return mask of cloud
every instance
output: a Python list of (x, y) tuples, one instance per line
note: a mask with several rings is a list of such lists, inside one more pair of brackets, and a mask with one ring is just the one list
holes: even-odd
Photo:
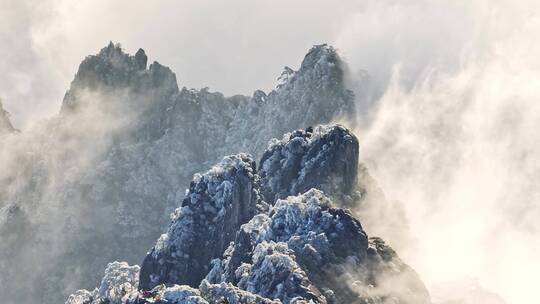
[[(362, 157), (388, 197), (403, 202), (415, 244), (400, 254), (417, 270), (429, 285), (471, 277), (477, 278), (482, 285), (500, 294), (510, 303), (534, 303), (534, 275), (540, 271), (540, 245), (536, 241), (540, 232), (540, 226), (535, 219), (540, 215), (540, 191), (534, 181), (540, 178), (540, 146), (534, 133), (540, 126), (540, 107), (537, 101), (540, 94), (540, 61), (537, 56), (540, 44), (532, 38), (540, 34), (539, 5), (531, 2), (517, 4), (507, 1), (472, 1), (468, 3), (451, 1), (409, 2), (378, 1), (353, 18), (340, 36), (349, 59), (355, 65), (374, 65), (369, 69), (382, 89), (370, 126), (357, 131), (361, 141)], [(361, 27), (365, 20), (374, 26)]]
[(58, 86), (60, 80), (56, 69), (50, 65), (35, 47), (34, 40), (35, 29), (45, 25), (45, 21), (51, 16), (52, 12), (45, 4), (49, 1), (25, 1), (1, 0), (0, 5), (0, 43), (2, 47), (0, 51), (0, 71), (0, 94), (6, 107), (12, 114), (13, 119), (17, 125), (22, 125), (35, 118), (34, 113), (51, 113), (49, 110), (52, 99), (60, 97), (61, 91)]

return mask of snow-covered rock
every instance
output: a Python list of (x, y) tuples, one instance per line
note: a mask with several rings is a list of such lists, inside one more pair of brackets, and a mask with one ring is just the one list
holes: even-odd
[(140, 267), (136, 265), (132, 267), (125, 262), (113, 262), (108, 264), (103, 278), (99, 287), (95, 289), (91, 292), (86, 290), (80, 290), (69, 296), (65, 304), (82, 304), (105, 303), (115, 304), (124, 303), (129, 299), (131, 294), (136, 292), (139, 281), (139, 275)]
[(256, 172), (255, 162), (247, 155), (243, 154), (227, 157), (220, 163), (204, 174), (196, 176), (182, 205), (173, 215), (173, 221), (166, 234), (162, 235), (142, 264), (141, 289), (148, 290), (161, 283), (165, 282), (197, 286), (208, 271), (208, 266), (211, 259), (219, 257), (234, 238), (239, 227), (263, 209), (265, 204), (260, 202), (259, 173), (263, 178), (263, 188), (267, 202), (274, 203), (277, 198), (302, 193), (314, 187), (341, 197), (350, 197), (356, 183), (356, 175), (358, 163), (358, 140), (345, 128), (338, 125), (325, 127), (320, 126), (308, 131), (299, 130), (285, 135), (283, 141), (273, 141), (268, 150), (263, 154), (261, 172)]
[(129, 300), (124, 303), (129, 304), (199, 304), (208, 304), (214, 302), (209, 302), (202, 297), (200, 290), (184, 285), (174, 285), (167, 287), (164, 285), (159, 285), (150, 291), (132, 294)]
[[(92, 304), (105, 299), (115, 303), (137, 304), (150, 303), (219, 303), (240, 304), (257, 303), (272, 304), (329, 303), (338, 304), (362, 303), (385, 304), (429, 304), (430, 299), (425, 287), (414, 271), (400, 260), (396, 253), (379, 238), (368, 238), (359, 221), (353, 217), (349, 211), (334, 207), (330, 199), (319, 190), (313, 189), (301, 195), (280, 200), (267, 212), (261, 212), (240, 227), (236, 236), (220, 258), (207, 263), (209, 270), (205, 279), (195, 286), (178, 285), (178, 278), (169, 274), (176, 268), (181, 272), (193, 262), (199, 263), (195, 257), (188, 259), (181, 255), (169, 255), (166, 262), (153, 264), (154, 270), (168, 270), (155, 287), (136, 286), (128, 266), (117, 263), (110, 264), (100, 287), (93, 292), (79, 291), (69, 297), (67, 304), (77, 304), (85, 300)], [(167, 247), (168, 240), (161, 239), (149, 254), (149, 258), (161, 246)], [(184, 225), (189, 237), (204, 238), (208, 235), (193, 235), (193, 230)], [(199, 248), (199, 255), (206, 255), (205, 248)], [(185, 241), (181, 235), (175, 241)]]
[(115, 262), (108, 265), (100, 287), (92, 291), (84, 290), (78, 290), (67, 298), (66, 304), (152, 304), (212, 304), (217, 303), (240, 304), (283, 304), (278, 300), (271, 300), (238, 288), (229, 283), (211, 284), (207, 281), (203, 280), (198, 288), (194, 288), (186, 285), (168, 284), (169, 285), (161, 284), (156, 286), (150, 290), (137, 291), (137, 278), (139, 270), (139, 266), (130, 266), (123, 262)]
[(229, 283), (224, 282), (217, 284), (210, 284), (207, 280), (203, 280), (199, 287), (203, 296), (211, 303), (218, 303), (241, 304), (281, 304), (281, 301), (277, 300), (272, 300), (250, 292), (241, 289)]
[(149, 290), (161, 283), (178, 284), (184, 284), (197, 287), (208, 271), (208, 267), (211, 260), (220, 256), (228, 244), (234, 239), (237, 229), (265, 208), (259, 197), (259, 180), (253, 159), (248, 154), (240, 154), (226, 157), (217, 165), (202, 175), (196, 175), (182, 204), (172, 215), (172, 222), (166, 234), (162, 235), (142, 264), (140, 289)]
[(268, 214), (260, 214), (241, 227), (236, 239), (225, 252), (223, 259), (213, 261), (213, 267), (206, 278), (211, 282), (229, 282), (245, 290), (271, 298), (277, 298), (286, 303), (292, 303), (292, 299), (301, 299), (318, 303), (385, 303), (389, 299), (393, 299), (397, 303), (429, 303), (429, 296), (423, 284), (413, 271), (399, 259), (395, 253), (379, 239), (369, 241), (359, 222), (348, 211), (333, 207), (332, 203), (321, 191), (313, 189), (301, 195), (278, 201)]
[(324, 44), (314, 46), (306, 55), (298, 71), (286, 67), (284, 72), (280, 78), (281, 83), (272, 91), (267, 94), (261, 91), (255, 91), (250, 102), (241, 103), (235, 114), (226, 141), (226, 146), (235, 148), (235, 152), (248, 152), (260, 157), (267, 147), (267, 143), (271, 138), (280, 137), (287, 132), (321, 124), (326, 124), (338, 119), (354, 121), (356, 114), (356, 106), (353, 92), (347, 88), (346, 83), (348, 68), (333, 47)]
[(262, 156), (260, 174), (262, 178), (263, 194), (267, 202), (273, 202), (278, 199), (302, 193), (314, 187), (324, 191), (327, 195), (351, 202), (353, 196), (359, 196), (355, 193), (357, 182), (358, 160), (359, 155), (358, 140), (349, 130), (339, 125), (330, 126), (318, 126), (285, 134), (281, 140), (273, 140)]
[(69, 295), (65, 304), (94, 304), (94, 297), (93, 293), (87, 290), (78, 290), (73, 294)]
[(98, 289), (99, 298), (106, 298), (114, 302), (121, 302), (126, 300), (129, 294), (136, 290), (136, 289), (139, 284), (139, 277), (140, 267), (136, 265), (134, 266), (130, 266), (125, 262), (114, 262), (108, 264), (105, 274)]

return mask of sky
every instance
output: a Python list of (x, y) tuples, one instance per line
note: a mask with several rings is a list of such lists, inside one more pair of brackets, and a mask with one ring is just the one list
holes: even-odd
[(150, 58), (170, 67), (176, 73), (180, 86), (205, 87), (230, 95), (239, 93), (248, 95), (257, 89), (271, 90), (284, 66), (297, 67), (305, 53), (313, 44), (328, 43), (335, 46), (351, 67), (353, 74), (366, 70), (380, 94), (368, 121), (357, 130), (361, 146), (360, 155), (389, 198), (404, 203), (415, 241), (400, 254), (418, 271), (431, 290), (447, 282), (472, 282), (497, 293), (509, 304), (534, 303), (536, 275), (540, 270), (540, 227), (536, 220), (540, 213), (540, 192), (535, 184), (540, 176), (540, 142), (535, 132), (540, 126), (540, 40), (540, 3), (530, 0), (437, 0), (249, 1), (136, 1), (0, 0), (0, 95), (16, 126), (23, 129), (58, 112), (60, 104), (81, 60), (87, 55), (96, 53), (110, 41), (119, 42), (130, 54), (143, 47)]

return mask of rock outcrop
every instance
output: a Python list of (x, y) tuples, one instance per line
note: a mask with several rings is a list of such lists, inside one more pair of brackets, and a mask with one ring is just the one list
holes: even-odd
[(263, 195), (266, 201), (270, 202), (305, 192), (314, 187), (323, 190), (326, 194), (342, 201), (351, 201), (352, 197), (360, 195), (355, 192), (357, 183), (358, 159), (359, 151), (357, 138), (342, 126), (319, 126), (314, 129), (310, 128), (285, 134), (282, 140), (275, 140), (271, 142), (269, 148), (262, 156), (260, 173), (262, 180)]
[[(214, 267), (206, 278), (211, 282), (229, 282), (243, 289), (272, 299), (276, 298), (286, 303), (291, 303), (295, 298), (316, 303), (385, 303), (389, 299), (394, 299), (398, 303), (429, 303), (429, 295), (416, 274), (398, 258), (396, 254), (379, 239), (374, 239), (370, 242), (359, 221), (354, 218), (350, 212), (333, 206), (332, 202), (320, 191), (312, 189), (304, 194), (278, 201), (268, 214), (258, 215), (242, 227), (235, 241), (227, 250), (222, 261), (214, 261)], [(389, 281), (391, 288), (386, 288)]]
[(149, 290), (162, 283), (184, 284), (197, 287), (208, 271), (208, 266), (211, 260), (221, 256), (224, 250), (234, 238), (237, 230), (254, 216), (266, 209), (259, 196), (259, 179), (256, 173), (255, 163), (249, 155), (240, 154), (227, 157), (217, 165), (202, 175), (197, 175), (191, 184), (187, 195), (182, 203), (182, 207), (176, 210), (172, 216), (173, 220), (166, 234), (162, 235), (155, 246), (143, 261), (140, 284), (141, 289)]
[(139, 275), (140, 267), (136, 265), (132, 267), (125, 262), (114, 262), (108, 264), (103, 278), (99, 287), (92, 291), (80, 290), (68, 297), (66, 304), (77, 304), (100, 303), (119, 303), (127, 301), (129, 299), (129, 295), (136, 291), (139, 284)]
[[(139, 291), (134, 291), (132, 272), (126, 273), (131, 268), (123, 266), (124, 274), (108, 269), (100, 288), (92, 292), (81, 290), (69, 297), (67, 304), (94, 304), (106, 302), (135, 304), (152, 303), (219, 303), (240, 304), (263, 303), (337, 303), (364, 303), (385, 304), (389, 303), (430, 304), (430, 299), (426, 289), (414, 271), (400, 260), (396, 253), (379, 238), (368, 239), (359, 222), (346, 210), (335, 208), (330, 200), (320, 191), (313, 189), (301, 195), (278, 201), (269, 211), (258, 214), (240, 228), (235, 239), (224, 253), (222, 258), (212, 261), (213, 266), (204, 280), (195, 287), (177, 284), (166, 280), (150, 290), (139, 287)], [(162, 263), (157, 268), (170, 269), (170, 264)], [(187, 262), (182, 257), (178, 261)], [(111, 279), (115, 274), (119, 279)]]
[(338, 119), (346, 120), (353, 122), (356, 117), (356, 106), (354, 93), (347, 88), (346, 81), (348, 70), (347, 65), (342, 61), (337, 52), (333, 47), (324, 44), (314, 46), (306, 55), (298, 71), (294, 71), (286, 67), (280, 78), (281, 83), (272, 91), (267, 94), (259, 90), (255, 92), (250, 102), (241, 103), (234, 116), (226, 141), (226, 146), (235, 147), (227, 153), (247, 152), (260, 157), (267, 147), (268, 140), (281, 136), (287, 132), (321, 124), (327, 124)]
[[(229, 156), (204, 174), (196, 175), (182, 204), (172, 215), (172, 223), (143, 261), (136, 292), (130, 286), (119, 303), (141, 304), (146, 303), (274, 303), (295, 304), (305, 303), (334, 304), (367, 303), (430, 304), (429, 295), (424, 285), (413, 270), (399, 259), (396, 253), (379, 238), (369, 238), (359, 222), (349, 210), (337, 207), (321, 189), (326, 189), (336, 197), (342, 197), (353, 191), (356, 181), (358, 165), (358, 143), (356, 137), (341, 125), (317, 127), (313, 130), (299, 130), (286, 135), (282, 141), (274, 141), (262, 158), (263, 167), (258, 170), (252, 158), (245, 154)], [(280, 190), (271, 195), (259, 195), (262, 189), (269, 189), (270, 179)], [(80, 290), (72, 298), (89, 294)], [(110, 296), (100, 294), (101, 300), (110, 300)]]

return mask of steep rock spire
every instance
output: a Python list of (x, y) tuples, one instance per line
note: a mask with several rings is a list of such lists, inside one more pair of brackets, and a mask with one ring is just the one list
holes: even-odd
[(120, 44), (114, 44), (110, 42), (106, 47), (102, 48), (98, 54), (86, 57), (80, 65), (72, 83), (64, 98), (60, 113), (65, 113), (81, 107), (90, 102), (101, 102), (100, 98), (93, 96), (86, 98), (90, 94), (94, 92), (102, 94), (112, 93), (115, 97), (106, 101), (111, 102), (135, 103), (125, 105), (128, 107), (139, 107), (143, 109), (151, 102), (157, 102), (165, 100), (169, 101), (173, 99), (172, 95), (178, 93), (178, 88), (176, 76), (170, 69), (155, 62), (147, 69), (147, 56), (143, 50), (139, 49), (134, 56), (124, 52)]
[[(268, 139), (280, 136), (289, 131), (322, 124), (326, 124), (338, 119), (354, 122), (356, 115), (356, 111), (354, 93), (348, 89), (345, 80), (349, 72), (347, 66), (341, 59), (335, 49), (327, 45), (317, 45), (312, 48), (304, 58), (298, 72), (286, 67), (280, 78), (280, 82), (274, 90), (267, 94), (261, 91), (255, 91), (250, 103), (241, 104), (231, 124), (231, 130), (227, 135), (226, 143), (231, 144), (236, 141), (239, 151), (247, 151), (257, 156), (261, 155), (266, 148)], [(249, 139), (249, 141), (237, 141), (243, 138)]]
[(238, 228), (262, 210), (264, 204), (260, 201), (259, 194), (258, 176), (255, 171), (255, 163), (249, 155), (244, 154), (225, 157), (221, 162), (203, 175), (197, 175), (190, 186), (189, 192), (183, 202), (181, 208), (177, 209), (173, 215), (173, 220), (166, 234), (162, 236), (142, 264), (140, 282), (140, 289), (148, 290), (161, 283), (185, 284), (197, 287), (208, 271), (208, 266), (211, 260), (220, 256), (228, 245), (234, 238)]

